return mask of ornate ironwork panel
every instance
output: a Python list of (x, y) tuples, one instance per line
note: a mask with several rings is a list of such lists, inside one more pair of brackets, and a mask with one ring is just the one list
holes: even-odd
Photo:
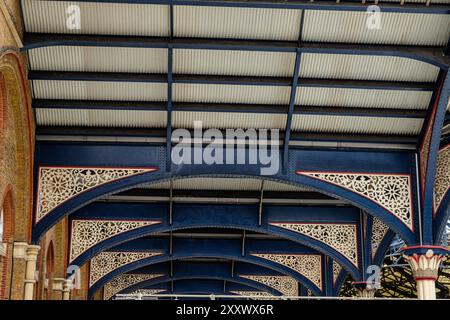
[(373, 218), (372, 231), (371, 248), (372, 256), (373, 259), (381, 243), (389, 229), (390, 228), (379, 219), (375, 217)]
[(272, 261), (283, 265), (297, 272), (302, 275), (308, 279), (322, 291), (322, 260), (320, 255), (296, 254), (252, 254), (252, 255)]
[(71, 226), (70, 257), (71, 262), (87, 250), (100, 242), (117, 235), (135, 229), (160, 223), (162, 221), (139, 220), (141, 221), (113, 220), (73, 220)]
[(438, 156), (437, 161), (436, 174), (434, 194), (434, 207), (436, 211), (439, 208), (443, 199), (445, 195), (448, 191), (450, 187), (450, 146), (448, 146), (440, 150)]
[(371, 200), (381, 206), (392, 214), (408, 227), (409, 229), (413, 230), (413, 214), (411, 192), (411, 177), (408, 175), (395, 174), (397, 175), (377, 174), (339, 173), (317, 172), (304, 172), (298, 171), (297, 174), (301, 174), (345, 188), (363, 196)]
[(125, 289), (133, 285), (156, 278), (163, 276), (162, 274), (123, 274), (113, 279), (104, 286), (104, 300), (108, 300), (116, 294)]
[(322, 242), (339, 252), (356, 266), (358, 266), (357, 242), (356, 225), (352, 224), (342, 224), (320, 223), (286, 223), (272, 222), (269, 224), (296, 232)]
[(90, 281), (89, 283), (90, 287), (94, 284), (100, 279), (109, 273), (121, 267), (131, 263), (158, 255), (163, 254), (160, 252), (137, 252), (107, 251), (100, 253), (93, 258), (90, 263)]
[(84, 192), (107, 183), (133, 176), (158, 170), (155, 168), (111, 168), (89, 167), (40, 167), (39, 169), (36, 217), (36, 222), (42, 219), (54, 209), (66, 201)]
[(260, 291), (229, 291), (232, 293), (243, 296), (252, 296), (251, 300), (266, 300), (272, 298), (274, 299), (276, 297), (271, 294), (266, 292)]
[(261, 283), (270, 287), (280, 292), (286, 296), (298, 296), (298, 284), (296, 280), (288, 276), (273, 276), (251, 275), (238, 275), (241, 277), (245, 278)]
[(333, 270), (333, 276), (332, 281), (333, 279), (333, 284), (334, 286), (338, 278), (340, 273), (342, 270), (342, 266), (340, 264), (333, 260), (332, 268)]

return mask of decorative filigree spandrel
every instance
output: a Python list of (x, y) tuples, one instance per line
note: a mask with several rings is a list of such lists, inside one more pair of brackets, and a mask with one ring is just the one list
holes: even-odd
[(413, 214), (411, 192), (411, 179), (409, 175), (402, 175), (398, 174), (394, 175), (382, 174), (331, 173), (323, 172), (304, 172), (298, 171), (297, 174), (301, 174), (345, 188), (363, 196), (378, 204), (396, 217), (410, 229), (413, 230)]
[(83, 253), (98, 243), (119, 234), (139, 228), (161, 223), (161, 221), (139, 220), (141, 221), (113, 220), (73, 220), (71, 226), (70, 258), (70, 262), (71, 262)]
[(441, 149), (438, 154), (436, 167), (436, 171), (434, 191), (434, 208), (436, 212), (440, 206), (443, 199), (450, 187), (450, 145), (448, 147)]
[(356, 225), (352, 224), (342, 224), (320, 223), (290, 223), (272, 222), (269, 224), (296, 232), (322, 242), (331, 247), (340, 253), (356, 266), (358, 266), (357, 241)]
[(158, 170), (155, 168), (110, 168), (88, 167), (40, 167), (39, 170), (36, 221), (39, 221), (57, 207), (66, 201), (84, 192), (107, 183), (121, 179)]
[(386, 224), (385, 224), (379, 219), (375, 217), (373, 219), (372, 229), (371, 250), (372, 254), (372, 258), (374, 258), (377, 251), (389, 228)]
[(142, 295), (149, 296), (161, 293), (161, 292), (166, 291), (163, 289), (139, 289), (134, 291), (130, 294), (137, 295)]
[(246, 278), (263, 284), (272, 288), (280, 292), (285, 296), (298, 296), (298, 284), (296, 280), (288, 276), (272, 276), (250, 275), (240, 275), (240, 277)]
[(230, 291), (230, 293), (233, 293), (242, 296), (251, 296), (251, 299), (254, 300), (269, 300), (276, 299), (276, 297), (269, 293), (261, 291)]
[(320, 255), (304, 254), (252, 254), (252, 255), (278, 263), (287, 267), (293, 270), (302, 275), (308, 279), (322, 291), (322, 272), (321, 257)]
[(342, 270), (342, 266), (340, 264), (333, 260), (332, 269), (333, 267), (333, 284), (334, 286), (338, 278), (340, 273)]
[(122, 274), (113, 279), (104, 286), (104, 290), (103, 295), (104, 300), (108, 300), (116, 294), (123, 290), (132, 286), (136, 284), (156, 278), (163, 276), (162, 274)]
[(159, 252), (134, 252), (112, 251), (106, 251), (100, 253), (91, 259), (90, 266), (90, 287), (103, 277), (108, 274), (117, 269), (128, 264), (144, 259), (159, 255), (163, 253)]

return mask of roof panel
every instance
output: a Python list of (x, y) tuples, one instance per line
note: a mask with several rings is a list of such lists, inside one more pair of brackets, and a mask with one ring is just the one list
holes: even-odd
[(181, 37), (229, 38), (248, 39), (283, 40), (297, 40), (299, 35), (301, 10), (273, 9), (251, 8), (212, 7), (200, 6), (174, 6), (174, 35)]
[(424, 110), (428, 108), (432, 95), (432, 91), (411, 91), (389, 90), (370, 90), (338, 88), (326, 88), (298, 87), (296, 94), (296, 99), (295, 103), (298, 105), (317, 106), (344, 107), (379, 108), (414, 109)]
[(111, 101), (115, 100), (122, 101), (167, 101), (167, 84), (161, 83), (140, 83), (118, 82), (75, 81), (32, 80), (34, 98), (41, 99), (63, 99), (86, 100), (106, 100)]
[(110, 110), (88, 109), (53, 109), (39, 108), (35, 110), (37, 125), (50, 126), (96, 126), (115, 127), (150, 128), (165, 128), (167, 116), (165, 111), (153, 111), (131, 110)]
[(325, 11), (309, 10), (305, 12), (303, 33), (302, 40), (307, 41), (332, 42), (347, 43), (367, 43), (388, 44), (411, 45), (431, 45), (442, 46), (447, 44), (450, 30), (450, 16), (442, 14), (417, 14), (401, 13), (381, 12), (380, 17), (381, 25), (380, 29), (369, 29), (367, 26), (368, 16), (367, 12), (347, 11)]
[(167, 56), (168, 58), (167, 49), (153, 49), (135, 48), (113, 47), (92, 47), (70, 46), (54, 46), (34, 49), (29, 51), (30, 66), (32, 70), (59, 71), (94, 72), (121, 72), (144, 73), (167, 73)]
[(287, 77), (292, 76), (295, 62), (295, 54), (286, 52), (239, 51), (231, 50), (202, 50), (174, 49), (173, 59), (174, 57), (173, 67), (174, 73), (183, 74), (199, 74), (222, 75), (259, 76), (270, 76)]
[(417, 135), (422, 127), (423, 119), (396, 118), (376, 117), (348, 116), (307, 115), (293, 115), (292, 124), (292, 130), (296, 131), (317, 132), (347, 133), (364, 134), (381, 134), (404, 135)]
[(217, 112), (195, 112), (173, 111), (173, 128), (185, 128), (189, 129), (194, 127), (194, 121), (202, 121), (202, 128), (216, 128), (220, 129), (235, 128), (240, 128), (245, 129), (249, 128), (260, 129), (284, 129), (287, 115), (283, 114), (267, 114), (249, 113)]
[[(131, 4), (88, 2), (48, 1), (22, 0), (22, 7), (26, 32), (58, 33), (101, 34), (136, 35), (157, 36), (169, 36), (169, 6), (165, 5)], [(79, 6), (81, 15), (81, 29), (68, 29), (66, 20), (69, 15), (72, 15), (70, 5), (75, 5)]]
[(303, 53), (302, 56), (300, 70), (300, 76), (310, 78), (323, 78), (369, 80), (402, 81), (435, 82), (439, 72), (439, 68), (426, 63), (415, 60), (399, 57), (360, 55), (328, 54), (319, 54)]
[(173, 85), (173, 100), (179, 102), (202, 102), (207, 103), (211, 102), (222, 103), (237, 103), (260, 104), (287, 104), (289, 101), (290, 87), (270, 86), (233, 85), (198, 84), (187, 84), (177, 83)]

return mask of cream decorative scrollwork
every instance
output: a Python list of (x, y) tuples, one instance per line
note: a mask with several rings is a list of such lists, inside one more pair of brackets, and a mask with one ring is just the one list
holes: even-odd
[(252, 254), (252, 255), (278, 263), (287, 267), (297, 272), (302, 275), (309, 280), (321, 290), (322, 290), (322, 260), (320, 255), (304, 254)]
[(435, 177), (434, 198), (434, 206), (436, 212), (440, 206), (443, 199), (445, 195), (448, 191), (450, 187), (450, 145), (439, 151), (437, 159), (436, 173)]
[(70, 257), (70, 262), (71, 262), (87, 250), (100, 242), (117, 235), (131, 230), (156, 224), (161, 223), (161, 221), (140, 220), (141, 221), (113, 220), (73, 220), (71, 226)]
[(107, 183), (119, 180), (125, 178), (158, 170), (155, 168), (110, 168), (88, 167), (39, 167), (38, 189), (36, 217), (36, 223), (57, 207), (66, 201), (84, 192)]
[(296, 280), (288, 276), (272, 276), (250, 275), (238, 275), (241, 277), (261, 283), (270, 287), (280, 292), (285, 296), (298, 296), (298, 284)]
[(251, 296), (251, 299), (254, 300), (269, 300), (276, 299), (276, 297), (269, 293), (261, 291), (229, 291), (232, 293), (242, 296)]
[(149, 296), (157, 294), (162, 292), (166, 290), (163, 289), (139, 289), (134, 291), (130, 294), (136, 295), (140, 295), (138, 294)]
[(373, 218), (372, 231), (371, 250), (373, 259), (380, 245), (386, 234), (389, 229), (390, 228), (379, 219), (375, 217)]
[(333, 260), (332, 268), (333, 270), (333, 284), (334, 286), (338, 278), (340, 273), (342, 270), (342, 266), (340, 264)]
[(322, 242), (339, 252), (356, 266), (358, 266), (357, 241), (356, 225), (352, 224), (342, 224), (320, 223), (288, 223), (272, 222), (269, 224), (282, 228), (296, 232)]
[(136, 284), (156, 278), (163, 276), (163, 274), (122, 274), (113, 279), (104, 286), (104, 300), (108, 300), (116, 294), (125, 289)]
[(105, 251), (100, 253), (91, 259), (90, 266), (90, 281), (89, 285), (90, 287), (94, 284), (100, 279), (109, 273), (125, 265), (144, 259), (159, 255), (163, 253), (159, 252), (135, 252), (109, 251)]
[(304, 172), (298, 171), (297, 174), (304, 175), (345, 188), (361, 195), (371, 200), (381, 206), (392, 214), (408, 227), (409, 229), (413, 230), (413, 217), (411, 191), (411, 177), (408, 175), (403, 175), (397, 174), (393, 175), (381, 174), (333, 173), (321, 172)]

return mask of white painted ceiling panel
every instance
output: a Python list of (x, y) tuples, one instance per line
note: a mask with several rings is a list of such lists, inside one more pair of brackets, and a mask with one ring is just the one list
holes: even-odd
[(203, 129), (210, 128), (224, 129), (233, 128), (239, 128), (246, 129), (250, 128), (257, 129), (284, 129), (286, 122), (286, 114), (249, 113), (217, 112), (195, 112), (175, 111), (173, 114), (173, 128), (184, 128), (189, 129), (194, 128), (194, 121), (201, 121)]
[(355, 11), (329, 11), (309, 10), (305, 12), (305, 17), (302, 40), (307, 41), (351, 43), (368, 43), (387, 44), (410, 45), (426, 45), (443, 46), (447, 44), (450, 30), (450, 15), (440, 14), (421, 14), (380, 12), (380, 29), (369, 29), (367, 26), (369, 15), (364, 11), (359, 12)]
[[(118, 35), (155, 36), (169, 36), (169, 6), (165, 5), (132, 4), (84, 2), (22, 0), (22, 7), (26, 32), (55, 33), (96, 34)], [(70, 29), (67, 25), (67, 18), (75, 16), (74, 5), (79, 7), (81, 25), (79, 29)]]
[(287, 77), (291, 77), (293, 73), (295, 61), (295, 53), (279, 52), (245, 51), (225, 50), (202, 50), (174, 49), (173, 58), (173, 72), (179, 74), (199, 74), (222, 75), (258, 76)]
[(382, 134), (405, 135), (417, 135), (421, 130), (423, 119), (394, 118), (380, 117), (345, 116), (309, 115), (294, 115), (292, 121), (292, 130), (296, 131), (315, 132), (353, 133), (356, 134)]
[(320, 54), (304, 53), (301, 58), (300, 77), (311, 78), (348, 79), (363, 80), (407, 81), (428, 82), (435, 82), (439, 72), (439, 68), (423, 62), (415, 60), (399, 57), (360, 55), (326, 54)]
[(428, 108), (432, 95), (432, 91), (411, 91), (389, 90), (370, 90), (339, 88), (326, 88), (298, 87), (296, 94), (295, 105), (318, 106), (344, 107), (379, 108), (409, 109), (424, 110)]
[(32, 70), (59, 71), (92, 72), (118, 72), (141, 73), (167, 73), (167, 56), (168, 58), (167, 49), (152, 49), (136, 48), (114, 47), (99, 47), (65, 46), (54, 46), (34, 49), (29, 51), (30, 66)]
[(111, 101), (115, 100), (122, 101), (167, 101), (167, 84), (161, 83), (141, 83), (119, 82), (74, 81), (62, 81), (40, 80), (32, 80), (34, 98), (41, 99), (97, 100), (106, 100)]
[(180, 102), (229, 103), (267, 104), (289, 104), (290, 87), (270, 86), (231, 85), (199, 84), (189, 84), (177, 83), (173, 85), (173, 97), (174, 101)]
[(299, 35), (301, 11), (297, 10), (278, 9), (248, 8), (214, 7), (198, 6), (174, 6), (174, 35), (181, 37), (227, 38), (250, 39), (279, 40), (297, 40)]
[(53, 109), (39, 108), (35, 110), (37, 125), (50, 126), (88, 126), (120, 127), (139, 128), (162, 128), (166, 127), (167, 120), (166, 111), (160, 111), (125, 110), (110, 110), (88, 109)]

